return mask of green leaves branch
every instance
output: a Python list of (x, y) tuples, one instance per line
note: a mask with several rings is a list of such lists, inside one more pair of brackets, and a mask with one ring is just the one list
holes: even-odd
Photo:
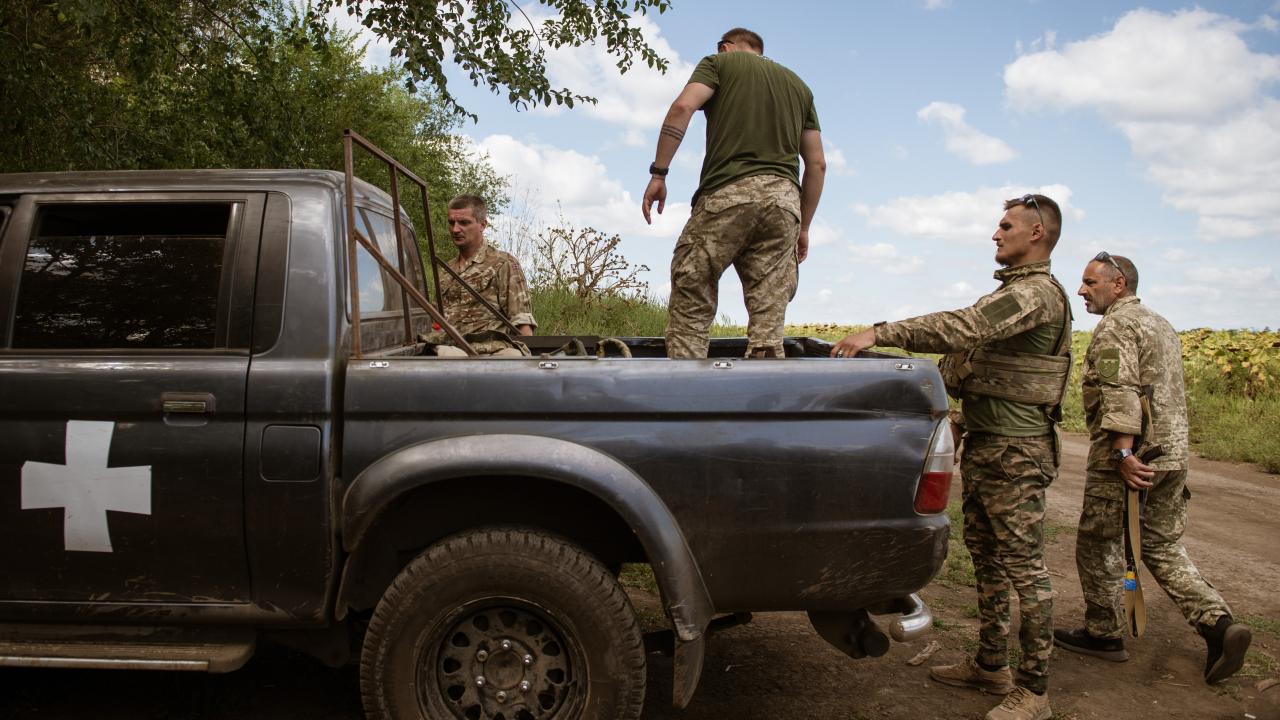
[(648, 44), (633, 22), (633, 14), (663, 13), (672, 6), (669, 0), (539, 0), (539, 4), (551, 10), (554, 16), (535, 22), (518, 3), (502, 0), (321, 0), (312, 13), (321, 17), (330, 7), (342, 7), (378, 36), (391, 42), (394, 55), (402, 60), (409, 75), (406, 85), (412, 93), (421, 82), (433, 85), (443, 101), (452, 111), (475, 120), (476, 116), (464, 108), (449, 91), (443, 64), (446, 56), (461, 68), (475, 87), (484, 86), (497, 95), (505, 92), (508, 102), (520, 109), (538, 105), (564, 105), (571, 108), (578, 102), (596, 103), (596, 99), (567, 88), (554, 88), (547, 77), (546, 50), (604, 41), (607, 53), (617, 58), (616, 67), (624, 74), (638, 61), (665, 72), (669, 64)]

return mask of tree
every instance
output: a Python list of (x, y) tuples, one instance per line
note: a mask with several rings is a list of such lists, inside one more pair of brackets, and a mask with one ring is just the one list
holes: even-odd
[(589, 227), (578, 229), (561, 219), (560, 227), (550, 227), (539, 233), (534, 241), (533, 286), (541, 288), (570, 290), (579, 300), (588, 301), (601, 298), (628, 298), (645, 297), (649, 285), (638, 277), (639, 273), (650, 270), (646, 265), (633, 266), (617, 249), (621, 239), (617, 234), (610, 236)]
[[(160, 3), (139, 0), (0, 0), (0, 130), (15, 140), (0, 156), (0, 172), (140, 168), (342, 168), (341, 130), (351, 126), (393, 155), (429, 183), (433, 200), (432, 219), (443, 249), (448, 247), (442, 202), (458, 192), (477, 192), (502, 208), (505, 183), (486, 162), (469, 159), (462, 139), (452, 133), (461, 120), (438, 93), (407, 91), (408, 74), (401, 68), (370, 70), (362, 66), (363, 49), (353, 35), (316, 21), (311, 10), (276, 1), (257, 6), (238, 0), (182, 0)], [(387, 189), (386, 167), (361, 156), (356, 173)], [(422, 210), (407, 187), (403, 199), (421, 230)]]
[[(650, 67), (665, 71), (668, 63), (655, 52), (632, 23), (630, 13), (665, 12), (671, 5), (670, 0), (538, 0), (540, 5), (551, 9), (555, 16), (534, 22), (514, 0), (323, 0), (318, 8), (343, 7), (379, 36), (393, 42), (393, 53), (402, 58), (411, 76), (410, 87), (423, 82), (433, 85), (450, 108), (474, 118), (449, 93), (442, 65), (446, 55), (466, 72), (475, 87), (484, 85), (497, 95), (505, 88), (509, 103), (521, 108), (532, 104), (573, 106), (575, 102), (596, 102), (567, 88), (552, 88), (546, 76), (546, 48), (577, 46), (603, 39), (608, 53), (617, 58), (618, 71), (625, 73), (638, 59)], [(512, 16), (513, 6), (521, 17)]]

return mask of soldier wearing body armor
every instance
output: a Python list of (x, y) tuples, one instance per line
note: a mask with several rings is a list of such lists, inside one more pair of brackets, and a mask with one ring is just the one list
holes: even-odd
[[(1120, 599), (1124, 571), (1122, 506), (1126, 487), (1145, 493), (1140, 544), (1142, 563), (1206, 641), (1205, 681), (1213, 684), (1240, 670), (1252, 638), (1248, 627), (1234, 621), (1227, 603), (1197, 570), (1180, 541), (1187, 519), (1188, 422), (1180, 340), (1170, 323), (1136, 298), (1138, 271), (1129, 259), (1102, 252), (1086, 266), (1078, 293), (1085, 299), (1087, 312), (1102, 315), (1086, 354), (1082, 380), (1083, 404), (1091, 439), (1083, 507), (1078, 530), (1076, 557), (1085, 604), (1084, 628), (1055, 630), (1055, 643), (1064, 649), (1120, 662), (1128, 659), (1123, 638), (1125, 624)], [(1143, 463), (1144, 449), (1158, 446), (1163, 453)]]
[[(969, 307), (875, 326), (842, 339), (831, 352), (834, 357), (851, 357), (873, 345), (900, 347), (909, 351), (947, 354), (941, 366), (949, 394), (961, 401), (961, 411), (952, 413), (953, 432), (963, 439), (962, 459), (964, 536), (975, 570), (981, 626), (976, 657), (959, 664), (930, 668), (931, 677), (940, 682), (1007, 696), (985, 716), (990, 720), (1046, 720), (1052, 715), (1047, 695), (1048, 661), (1052, 646), (1052, 608), (1050, 579), (1044, 563), (1043, 526), (1046, 488), (1058, 474), (1057, 423), (1070, 369), (1071, 312), (1066, 291), (1050, 273), (1050, 255), (1060, 236), (1062, 217), (1058, 204), (1044, 195), (1027, 195), (1008, 201), (995, 234), (998, 288)], [(1011, 591), (1019, 599), (1021, 659), (1015, 679), (1007, 664)]]

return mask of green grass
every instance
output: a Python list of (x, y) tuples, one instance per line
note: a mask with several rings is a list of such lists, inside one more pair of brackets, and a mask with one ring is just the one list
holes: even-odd
[(1265, 652), (1251, 649), (1246, 654), (1244, 664), (1241, 670), (1237, 673), (1237, 677), (1254, 679), (1274, 676), (1280, 673), (1280, 661)]
[(668, 319), (665, 305), (648, 298), (598, 298), (587, 302), (578, 298), (570, 291), (561, 289), (537, 289), (531, 291), (531, 301), (535, 317), (538, 322), (538, 335), (662, 336)]
[(1078, 527), (1073, 525), (1060, 525), (1052, 522), (1046, 517), (1043, 525), (1044, 541), (1046, 545), (1055, 543), (1063, 532), (1069, 532), (1074, 533)]
[(949, 503), (947, 510), (948, 517), (950, 521), (950, 531), (948, 555), (943, 568), (939, 575), (939, 579), (950, 584), (971, 587), (976, 586), (976, 578), (971, 557), (963, 541), (963, 513), (960, 501), (956, 500)]
[(1280, 395), (1261, 396), (1253, 399), (1240, 396), (1200, 392), (1194, 386), (1190, 389), (1188, 401), (1192, 448), (1205, 458), (1238, 462), (1256, 463), (1268, 472), (1280, 474)]
[(654, 573), (650, 565), (646, 563), (625, 563), (618, 577), (621, 585), (640, 589), (657, 595), (659, 590)]
[(1238, 618), (1240, 622), (1259, 632), (1265, 632), (1280, 637), (1280, 621), (1255, 615), (1246, 615)]
[[(543, 335), (593, 335), (607, 337), (663, 337), (668, 318), (666, 303), (662, 299), (650, 297), (625, 298), (617, 297), (595, 298), (589, 301), (578, 298), (570, 290), (549, 288), (531, 289), (530, 296), (534, 314), (538, 322), (537, 333)], [(727, 317), (721, 317), (722, 323), (714, 324), (708, 334), (712, 337), (729, 337), (745, 335), (745, 327), (726, 325)]]

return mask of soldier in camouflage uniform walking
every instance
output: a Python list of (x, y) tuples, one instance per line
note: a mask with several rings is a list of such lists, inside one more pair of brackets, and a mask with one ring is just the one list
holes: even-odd
[[(670, 358), (700, 358), (708, 356), (708, 332), (717, 310), (719, 277), (733, 264), (742, 282), (748, 321), (748, 357), (782, 357), (785, 311), (798, 285), (798, 265), (807, 255), (809, 228), (822, 190), (825, 166), (818, 121), (811, 91), (793, 72), (763, 56), (763, 40), (754, 32), (737, 27), (725, 34), (717, 45), (717, 53), (703, 58), (664, 119), (642, 204), (643, 215), (649, 223), (654, 202), (662, 213), (667, 193), (665, 177), (693, 114), (701, 108), (707, 117), (706, 153), (691, 215), (676, 245), (672, 262), (667, 349)], [(800, 176), (798, 156), (804, 160), (804, 174)]]
[[(1117, 661), (1127, 660), (1123, 637), (1125, 622), (1120, 600), (1124, 572), (1122, 507), (1126, 486), (1147, 493), (1141, 525), (1141, 557), (1144, 565), (1207, 643), (1206, 682), (1215, 683), (1239, 671), (1251, 640), (1249, 628), (1232, 620), (1230, 609), (1217, 591), (1200, 574), (1179, 542), (1187, 522), (1188, 423), (1180, 341), (1171, 324), (1137, 299), (1138, 272), (1130, 259), (1102, 252), (1086, 266), (1078, 293), (1085, 299), (1087, 312), (1104, 315), (1096, 327), (1084, 362), (1083, 403), (1091, 438), (1083, 509), (1079, 525), (1076, 559), (1086, 607), (1084, 628), (1055, 631), (1055, 643), (1064, 649)], [(1164, 453), (1146, 465), (1134, 453), (1136, 443), (1160, 445)], [(1149, 417), (1144, 417), (1143, 397), (1148, 398)]]
[[(517, 328), (520, 335), (532, 335), (536, 324), (532, 312), (526, 280), (518, 261), (508, 253), (487, 244), (483, 233), (487, 225), (487, 206), (483, 199), (474, 195), (459, 195), (448, 203), (448, 219), (450, 236), (460, 255), (448, 264)], [(486, 334), (495, 338), (509, 329), (505, 324), (450, 276), (446, 274), (441, 280), (441, 292), (444, 302), (446, 319), (464, 335)], [(500, 340), (490, 340), (472, 344), (481, 354), (521, 356), (521, 351)], [(464, 356), (464, 352), (448, 344), (447, 336), (432, 334), (438, 342), (436, 349), (438, 356)]]
[[(892, 346), (919, 352), (946, 353), (941, 369), (950, 394), (962, 401), (960, 414), (953, 413), (953, 431), (964, 434), (961, 468), (963, 481), (964, 539), (974, 563), (981, 624), (977, 657), (960, 664), (930, 668), (930, 676), (937, 681), (1007, 696), (985, 716), (990, 720), (1046, 720), (1052, 715), (1047, 694), (1049, 657), (1052, 649), (1052, 590), (1044, 559), (1043, 525), (1046, 489), (1057, 476), (1058, 456), (1056, 425), (1070, 369), (1071, 317), (1067, 293), (1050, 273), (1050, 255), (1060, 236), (1062, 217), (1058, 204), (1041, 194), (1009, 200), (995, 234), (998, 288), (967, 308), (878, 325), (842, 339), (831, 352), (836, 357), (852, 357), (871, 345)], [(1010, 596), (1015, 593), (1019, 603), (1021, 659), (1015, 679), (1008, 666)]]

